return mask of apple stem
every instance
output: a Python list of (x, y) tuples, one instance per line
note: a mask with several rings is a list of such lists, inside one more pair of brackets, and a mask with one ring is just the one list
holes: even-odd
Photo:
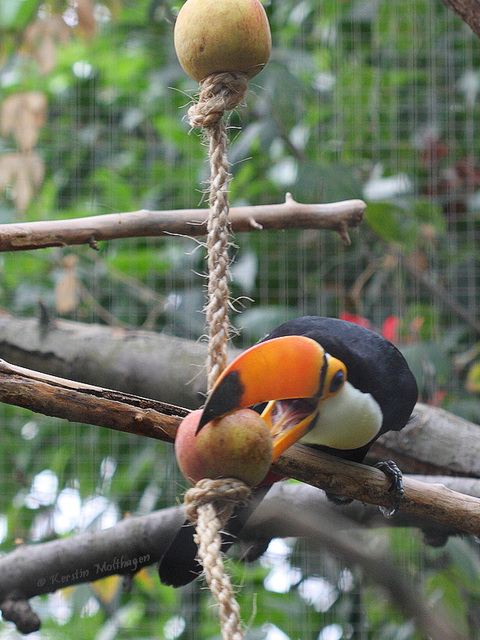
[(235, 108), (243, 99), (247, 91), (248, 78), (243, 72), (213, 73), (202, 81), (199, 101), (190, 108), (188, 113), (192, 127), (202, 128), (209, 143), (210, 178), (209, 215), (207, 224), (208, 300), (205, 308), (209, 333), (209, 345), (207, 363), (207, 386), (209, 393), (227, 363), (227, 352), (230, 327), (229, 316), (230, 297), (229, 282), (229, 259), (230, 235), (228, 189), (230, 177), (227, 151), (228, 137), (223, 118), (225, 111)]
[(242, 481), (232, 478), (203, 479), (187, 492), (184, 499), (186, 516), (196, 527), (195, 541), (198, 545), (198, 555), (204, 568), (206, 581), (219, 607), (219, 614), (223, 640), (243, 640), (244, 636), (241, 626), (240, 608), (235, 598), (229, 576), (225, 570), (222, 557), (220, 532), (231, 517), (236, 506), (245, 502), (249, 497), (252, 489)]

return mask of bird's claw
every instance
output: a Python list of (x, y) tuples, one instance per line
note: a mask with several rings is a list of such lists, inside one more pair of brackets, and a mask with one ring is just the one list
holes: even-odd
[(388, 461), (381, 461), (374, 465), (377, 468), (384, 472), (387, 477), (391, 480), (391, 485), (389, 489), (389, 493), (392, 493), (394, 497), (394, 501), (392, 507), (388, 508), (380, 506), (379, 508), (384, 517), (389, 518), (395, 516), (398, 511), (404, 496), (403, 477), (402, 473), (394, 461), (390, 460)]

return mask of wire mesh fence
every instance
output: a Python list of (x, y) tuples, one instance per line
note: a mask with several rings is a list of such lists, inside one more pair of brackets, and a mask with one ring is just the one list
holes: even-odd
[[(232, 205), (281, 203), (289, 191), (298, 202), (315, 203), (363, 197), (367, 203), (366, 219), (345, 247), (334, 233), (312, 230), (240, 233), (233, 239), (232, 264), (234, 347), (247, 347), (284, 320), (309, 313), (363, 321), (399, 344), (417, 376), (423, 401), (439, 404), (477, 422), (480, 414), (477, 356), (478, 278), (477, 240), (480, 185), (479, 136), (480, 49), (475, 35), (441, 3), (424, 0), (388, 2), (304, 1), (266, 4), (275, 44), (270, 64), (251, 85), (246, 105), (231, 114)], [(33, 7), (28, 21), (6, 29), (1, 54), (0, 223), (79, 217), (144, 209), (171, 210), (205, 206), (206, 151), (198, 134), (189, 131), (184, 115), (197, 87), (183, 75), (173, 53), (172, 24), (178, 3), (48, 3)], [(141, 514), (175, 504), (185, 488), (168, 445), (46, 417), (2, 404), (3, 432), (0, 523), (1, 552), (8, 553), (14, 546), (111, 526), (128, 514)], [(102, 244), (97, 252), (87, 245), (1, 255), (0, 298), (5, 317), (40, 317), (34, 338), (48, 345), (48, 327), (65, 320), (110, 326), (114, 332), (146, 330), (198, 341), (205, 332), (205, 251), (197, 239), (171, 237), (118, 240)], [(275, 541), (256, 565), (232, 565), (250, 638), (338, 640), (342, 638), (416, 638), (421, 636), (359, 573), (307, 542)], [(177, 593), (159, 586), (153, 567), (139, 573), (128, 596), (114, 578), (40, 598), (32, 603), (46, 622), (36, 637), (123, 638), (209, 638), (218, 634), (210, 600), (197, 583)], [(470, 589), (478, 561), (475, 548), (454, 544), (441, 551), (425, 550), (419, 533), (375, 532), (369, 544), (377, 543), (399, 558), (400, 570), (447, 604), (467, 637), (475, 637), (477, 590)], [(20, 119), (36, 92), (46, 97), (32, 124)], [(16, 347), (22, 365), (53, 358), (50, 347), (38, 354)], [(40, 25), (35, 45), (28, 39), (27, 23)], [(91, 32), (84, 21), (83, 6), (93, 8)], [(7, 622), (0, 627), (0, 637), (16, 637)], [(464, 567), (472, 552), (473, 574)]]

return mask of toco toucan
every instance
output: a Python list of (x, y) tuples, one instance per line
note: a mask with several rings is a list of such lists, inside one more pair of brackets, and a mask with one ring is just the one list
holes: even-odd
[[(297, 441), (345, 459), (362, 462), (370, 446), (383, 432), (402, 429), (407, 423), (418, 397), (417, 385), (405, 359), (396, 347), (376, 332), (343, 320), (313, 316), (306, 316), (285, 323), (275, 329), (256, 345), (239, 355), (224, 371), (217, 381), (204, 407), (197, 432), (208, 422), (237, 409), (252, 406), (260, 410), (272, 433), (275, 459), (287, 448)], [(179, 586), (193, 580), (201, 570), (195, 559), (196, 551), (191, 527), (183, 527), (159, 564), (160, 579), (165, 583)], [(230, 545), (259, 501), (254, 499), (233, 517), (227, 530), (230, 535), (225, 544)], [(262, 488), (257, 495), (264, 495), (266, 489)]]

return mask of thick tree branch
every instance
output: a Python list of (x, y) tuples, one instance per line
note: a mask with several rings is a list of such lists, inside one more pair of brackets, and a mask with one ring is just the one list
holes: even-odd
[(182, 418), (189, 413), (186, 409), (158, 401), (81, 383), (25, 369), (0, 360), (0, 400), (5, 403), (23, 407), (45, 415), (63, 418), (72, 422), (80, 422), (170, 442), (174, 441), (177, 427)]
[[(189, 209), (187, 210), (157, 211), (140, 210), (133, 212), (110, 214), (67, 220), (54, 220), (4, 224), (0, 225), (0, 251), (16, 251), (68, 245), (89, 244), (96, 249), (98, 241), (135, 237), (177, 235), (193, 237), (206, 235), (206, 227), (207, 209)], [(298, 204), (288, 193), (284, 204), (237, 207), (230, 208), (230, 220), (233, 232), (288, 229), (319, 229), (336, 231), (345, 244), (349, 244), (348, 228), (357, 226), (361, 223), (366, 205), (362, 200), (352, 200), (328, 204)]]
[(480, 37), (480, 0), (442, 0), (443, 4), (459, 15), (462, 19), (472, 30), (476, 35)]
[[(54, 321), (45, 328), (35, 319), (0, 315), (0, 358), (24, 367), (68, 379), (74, 378), (81, 382), (99, 387), (113, 387), (119, 391), (183, 407), (197, 408), (204, 402), (206, 388), (204, 366), (206, 355), (206, 345), (153, 332), (122, 329), (67, 321)], [(372, 448), (368, 463), (393, 458), (404, 472), (426, 475), (459, 475), (480, 477), (480, 434), (478, 426), (440, 409), (420, 404), (415, 409), (414, 418), (402, 431), (385, 434)], [(36, 395), (31, 393), (21, 401), (14, 398), (22, 391), (4, 376), (1, 381), (5, 401), (41, 411), (33, 405)], [(52, 415), (62, 416), (67, 407), (56, 408), (51, 404)], [(46, 394), (51, 403), (55, 403), (55, 394)], [(71, 420), (81, 421), (85, 418), (79, 416)]]
[(113, 574), (133, 575), (142, 568), (158, 561), (168, 547), (173, 536), (184, 521), (183, 510), (179, 507), (173, 507), (141, 517), (133, 517), (125, 519), (115, 526), (107, 530), (83, 533), (70, 538), (51, 541), (35, 545), (20, 545), (13, 551), (0, 559), (0, 609), (5, 601), (25, 601), (36, 595), (55, 591), (68, 586), (97, 580)]
[[(77, 584), (94, 581), (112, 574), (132, 575), (142, 568), (159, 561), (184, 520), (183, 507), (176, 506), (139, 517), (131, 517), (106, 530), (81, 534), (68, 538), (32, 545), (22, 545), (0, 559), (0, 604), (18, 601), (23, 602), (34, 596)], [(347, 538), (338, 537), (339, 531), (358, 530), (361, 521), (384, 527), (387, 520), (378, 516), (378, 510), (366, 508), (354, 504), (339, 508), (328, 502), (323, 492), (306, 485), (277, 483), (270, 491), (249, 520), (241, 537), (249, 546), (259, 541), (265, 544), (274, 537), (307, 537), (343, 557), (349, 566), (360, 565), (367, 576), (391, 590), (399, 585), (390, 577), (398, 572), (386, 570), (385, 559), (369, 553), (365, 554)], [(407, 526), (430, 526), (428, 522), (420, 520), (407, 520), (400, 514), (388, 525)], [(462, 480), (461, 486), (480, 495), (480, 481)], [(405, 597), (393, 592), (392, 596), (405, 610)], [(459, 482), (447, 477), (446, 482)], [(332, 548), (332, 536), (336, 538)], [(429, 481), (438, 479), (422, 478)]]
[(386, 433), (372, 446), (369, 462), (393, 457), (401, 468), (410, 473), (426, 475), (445, 474), (457, 476), (468, 476), (480, 478), (480, 426), (453, 414), (438, 407), (417, 403), (410, 423), (400, 431)]
[[(3, 361), (0, 367), (0, 400), (29, 408), (47, 414), (163, 440), (172, 441), (177, 426), (185, 410), (140, 398), (49, 376), (10, 365)], [(297, 445), (287, 450), (272, 466), (275, 471), (333, 493), (386, 507), (392, 506), (389, 493), (389, 482), (384, 474), (377, 469), (338, 459), (301, 445)], [(480, 535), (480, 500), (451, 491), (442, 486), (429, 486), (414, 480), (404, 480), (405, 496), (402, 506), (402, 510), (476, 535)]]
[[(300, 514), (299, 523), (306, 535), (314, 539), (317, 544), (329, 552), (340, 556), (350, 566), (360, 567), (365, 578), (372, 580), (384, 588), (406, 617), (414, 620), (418, 628), (423, 630), (424, 634), (433, 640), (460, 639), (462, 634), (454, 630), (440, 611), (433, 612), (431, 608), (426, 603), (421, 593), (412, 586), (405, 583), (399, 575), (396, 568), (387, 557), (381, 557), (378, 553), (372, 552), (368, 545), (359, 544), (358, 538), (362, 531), (358, 528), (352, 536), (348, 531), (349, 521), (339, 513), (325, 513), (323, 517), (316, 518), (308, 508)], [(275, 521), (276, 512), (268, 503), (264, 511), (266, 519), (270, 515), (271, 521)]]
[(0, 358), (26, 368), (101, 387), (112, 387), (117, 390), (195, 409), (203, 402), (206, 390), (205, 362), (207, 351), (206, 344), (178, 338), (161, 333), (60, 320), (53, 320), (46, 325), (35, 318), (19, 318), (5, 313), (0, 315)]
[[(109, 529), (79, 534), (72, 537), (30, 545), (22, 544), (10, 553), (0, 558), (0, 602), (4, 601), (8, 595), (17, 590), (25, 599), (72, 585), (89, 582), (114, 574), (126, 575), (135, 573), (144, 566), (152, 565), (160, 560), (185, 519), (183, 506), (175, 506), (143, 516), (129, 517)], [(340, 507), (333, 506), (326, 498), (324, 492), (307, 485), (277, 483), (257, 508), (240, 536), (240, 541), (270, 540), (275, 537), (316, 537), (309, 526), (303, 527), (302, 513), (309, 511), (314, 519), (320, 521), (333, 511), (340, 510), (344, 517), (343, 529), (357, 528), (359, 524), (373, 526), (408, 526), (429, 527), (429, 522), (421, 519), (408, 519), (401, 512), (393, 519), (388, 521), (375, 509), (353, 504)], [(462, 480), (459, 487), (475, 492), (480, 498), (480, 481)], [(422, 477), (423, 482), (437, 482), (438, 478)], [(458, 485), (453, 478), (445, 481)]]
[[(269, 518), (262, 502), (256, 509), (247, 522), (239, 538), (247, 543), (269, 542), (273, 537), (308, 537), (308, 532), (302, 528), (302, 513), (309, 510), (315, 519), (322, 520), (326, 510), (340, 510), (342, 514), (349, 519), (353, 528), (360, 525), (370, 528), (397, 527), (419, 528), (424, 532), (427, 543), (436, 546), (444, 544), (449, 536), (461, 533), (457, 528), (437, 524), (430, 520), (400, 511), (391, 519), (385, 518), (376, 506), (363, 503), (355, 500), (348, 504), (337, 506), (328, 500), (324, 491), (306, 484), (282, 483), (276, 484), (270, 491), (265, 499), (271, 501), (275, 508)], [(446, 476), (407, 476), (411, 479), (430, 484), (443, 484), (450, 489), (480, 499), (480, 480), (472, 478), (458, 478)]]
[[(389, 491), (391, 482), (381, 470), (352, 462), (338, 459), (305, 446), (297, 444), (286, 451), (272, 466), (275, 471), (322, 489), (328, 492), (384, 507), (392, 507), (392, 501)], [(405, 477), (404, 483), (405, 495), (401, 505), (402, 511), (419, 516), (460, 529), (465, 532), (475, 535), (480, 535), (480, 500), (448, 489), (443, 485), (430, 485)]]

